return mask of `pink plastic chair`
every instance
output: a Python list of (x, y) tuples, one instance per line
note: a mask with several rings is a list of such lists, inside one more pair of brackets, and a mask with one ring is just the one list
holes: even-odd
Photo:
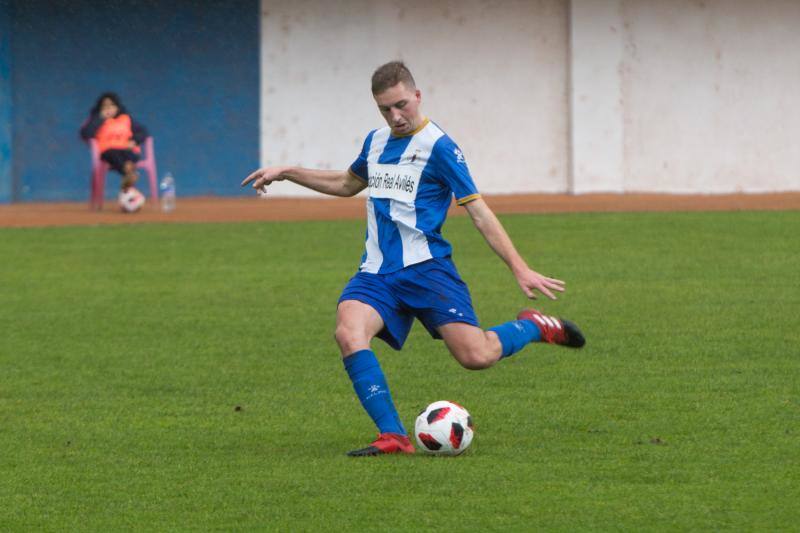
[[(92, 166), (91, 182), (90, 205), (90, 209), (102, 210), (106, 177), (110, 165), (101, 159), (96, 139), (89, 139), (89, 143)], [(142, 169), (147, 173), (149, 180), (151, 200), (155, 204), (158, 200), (158, 191), (156, 161), (155, 158), (153, 138), (148, 136), (143, 145), (143, 151), (142, 158), (137, 162), (136, 167)]]

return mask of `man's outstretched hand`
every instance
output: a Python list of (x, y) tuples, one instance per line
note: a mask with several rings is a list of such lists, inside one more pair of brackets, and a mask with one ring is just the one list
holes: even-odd
[(252, 188), (255, 189), (260, 196), (266, 195), (268, 186), (275, 181), (281, 181), (287, 178), (283, 177), (284, 168), (274, 167), (268, 167), (259, 169), (252, 173), (241, 182), (241, 187), (251, 184)]
[(530, 269), (527, 269), (519, 273), (514, 273), (520, 287), (527, 297), (535, 300), (538, 297), (534, 291), (538, 291), (553, 300), (557, 299), (552, 291), (565, 292), (565, 282), (560, 280), (544, 276)]

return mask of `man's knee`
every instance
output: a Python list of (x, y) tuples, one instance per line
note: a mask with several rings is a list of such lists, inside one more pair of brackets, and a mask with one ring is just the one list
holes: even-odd
[(364, 349), (364, 345), (369, 345), (369, 340), (363, 332), (358, 330), (358, 329), (345, 324), (339, 324), (336, 328), (334, 335), (335, 340), (339, 346), (343, 356), (349, 355), (361, 349)]
[(339, 304), (337, 312), (337, 324), (334, 336), (336, 341), (340, 348), (343, 358), (357, 351), (369, 349), (372, 337), (383, 327), (382, 319), (375, 309), (361, 302), (353, 300), (345, 300)]
[(441, 327), (439, 331), (444, 339), (448, 348), (455, 359), (465, 368), (472, 370), (479, 370), (491, 367), (499, 359), (501, 350), (497, 337), (493, 334), (488, 334), (479, 328), (474, 326), (458, 323), (452, 323)]
[(454, 357), (459, 363), (463, 367), (470, 370), (481, 370), (491, 367), (498, 359), (486, 350), (479, 347), (470, 346), (459, 349), (457, 352), (453, 352)]

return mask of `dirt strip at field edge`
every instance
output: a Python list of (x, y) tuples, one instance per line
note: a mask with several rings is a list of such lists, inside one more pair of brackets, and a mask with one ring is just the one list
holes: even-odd
[[(105, 225), (162, 222), (222, 222), (331, 220), (361, 218), (365, 216), (365, 198), (244, 198), (197, 197), (178, 199), (176, 211), (164, 213), (151, 201), (137, 214), (125, 214), (120, 212), (115, 202), (109, 200), (101, 211), (91, 211), (86, 203), (19, 203), (0, 206), (0, 227), (31, 227), (77, 225)], [(522, 213), (616, 212), (671, 211), (800, 210), (800, 192), (762, 194), (684, 195), (650, 194), (588, 194), (576, 195), (554, 194), (485, 195), (484, 198), (497, 214)], [(454, 205), (450, 208), (453, 215), (463, 214), (465, 210)]]

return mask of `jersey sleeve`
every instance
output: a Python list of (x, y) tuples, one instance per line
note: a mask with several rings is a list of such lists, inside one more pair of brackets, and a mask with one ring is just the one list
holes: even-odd
[(474, 182), (462, 151), (448, 136), (443, 136), (436, 144), (434, 148), (436, 171), (440, 179), (444, 181), (452, 190), (458, 205), (463, 205), (479, 198), (480, 195)]
[(349, 168), (350, 173), (368, 183), (368, 175), (367, 158), (373, 135), (376, 130), (372, 130), (367, 136), (362, 147), (361, 151), (354, 162), (353, 162)]

